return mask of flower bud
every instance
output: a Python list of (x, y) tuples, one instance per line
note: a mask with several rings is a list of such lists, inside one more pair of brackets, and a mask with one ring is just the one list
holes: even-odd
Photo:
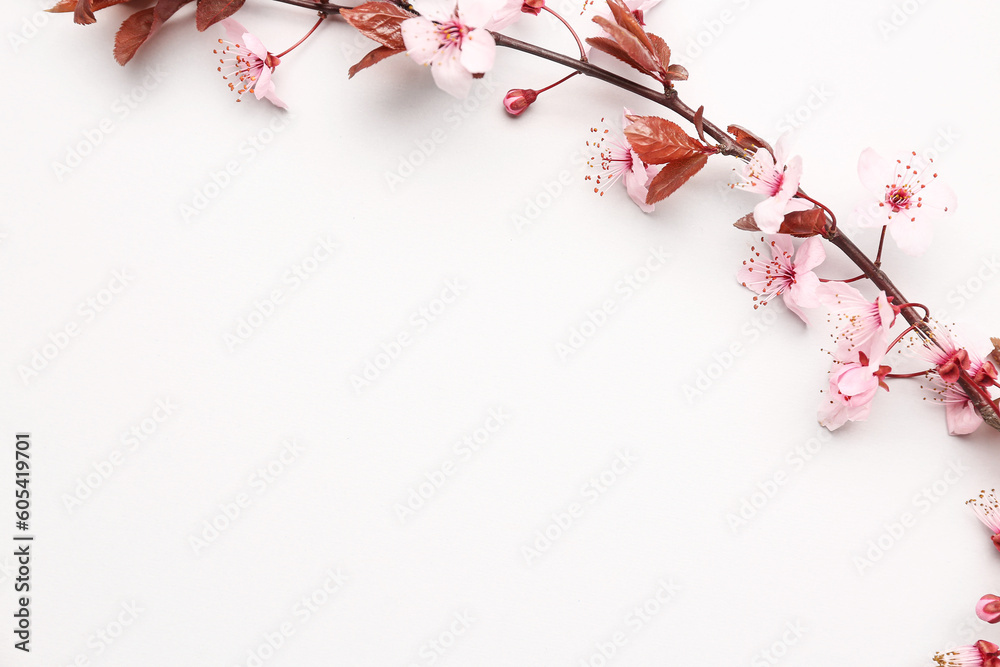
[(545, 0), (523, 0), (521, 11), (524, 13), (535, 15), (537, 16), (545, 6)]
[(977, 616), (984, 621), (992, 624), (1000, 621), (1000, 597), (991, 594), (987, 594), (981, 598), (976, 607)]
[(504, 107), (509, 114), (516, 116), (524, 112), (537, 98), (537, 92), (530, 89), (511, 89), (506, 95), (504, 99)]

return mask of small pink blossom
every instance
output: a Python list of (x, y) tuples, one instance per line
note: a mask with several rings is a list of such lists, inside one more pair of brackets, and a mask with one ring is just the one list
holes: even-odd
[(402, 36), (409, 56), (419, 63), (430, 67), (435, 82), (442, 90), (463, 99), (472, 87), (473, 75), (488, 72), (494, 64), (496, 47), (495, 41), (486, 26), (491, 22), (494, 12), (499, 9), (498, 2), (483, 0), (413, 0), (412, 6), (421, 16), (405, 20), (401, 25)]
[(877, 153), (874, 149), (868, 148), (861, 155), (858, 165), (858, 172), (861, 182), (877, 200), (870, 210), (871, 214), (859, 213), (858, 220), (861, 226), (888, 226), (890, 234), (903, 252), (912, 255), (920, 255), (930, 247), (933, 233), (931, 222), (934, 218), (953, 212), (957, 205), (956, 195), (948, 186), (941, 182), (933, 168), (933, 160), (926, 161), (919, 157), (915, 152), (891, 162)]
[(502, 6), (494, 12), (489, 22), (483, 27), (496, 31), (502, 30), (514, 23), (521, 18), (522, 14), (529, 14), (538, 15), (544, 6), (544, 0), (505, 0)]
[[(647, 165), (643, 162), (622, 134), (611, 130), (605, 125), (604, 129), (591, 128), (591, 133), (597, 136), (586, 143), (597, 155), (588, 159), (587, 165), (591, 169), (599, 172), (596, 176), (586, 174), (585, 179), (594, 183), (594, 191), (603, 197), (607, 189), (620, 179), (624, 184), (629, 196), (643, 212), (653, 212), (654, 205), (646, 203), (649, 184), (660, 168)], [(627, 116), (632, 115), (632, 111), (624, 107), (623, 116), (623, 124), (628, 124)]]
[(959, 647), (949, 652), (936, 654), (934, 658), (935, 664), (939, 667), (1000, 667), (1000, 647), (988, 641), (980, 640), (976, 644)]
[[(759, 250), (755, 246), (750, 249), (755, 255), (745, 262), (737, 274), (737, 279), (741, 284), (757, 294), (754, 298), (755, 309), (768, 303), (777, 296), (782, 296), (785, 306), (808, 324), (808, 320), (801, 308), (813, 308), (821, 305), (817, 292), (821, 283), (813, 270), (827, 258), (819, 237), (810, 237), (795, 251), (791, 235), (779, 234), (761, 239), (765, 246)], [(762, 252), (768, 253), (770, 257), (763, 257)]]
[(994, 624), (1000, 621), (1000, 597), (990, 594), (983, 596), (977, 604), (976, 609), (977, 616), (982, 620), (990, 624)]
[(885, 293), (881, 291), (874, 301), (867, 300), (858, 290), (843, 282), (826, 282), (819, 287), (817, 293), (821, 302), (831, 309), (837, 331), (835, 337), (838, 346), (846, 352), (859, 351), (870, 353), (872, 342), (885, 334), (895, 321), (896, 313)]
[(992, 532), (992, 541), (996, 549), (1000, 552), (1000, 505), (995, 495), (995, 490), (986, 491), (982, 490), (978, 497), (969, 500), (965, 503), (970, 506), (980, 520)]
[(538, 94), (537, 91), (530, 89), (511, 89), (506, 95), (503, 102), (506, 110), (510, 115), (517, 116), (524, 112), (537, 98)]
[(752, 159), (743, 168), (740, 175), (743, 181), (732, 186), (746, 191), (766, 195), (766, 199), (757, 204), (754, 209), (754, 220), (761, 231), (770, 234), (777, 233), (786, 214), (809, 209), (814, 206), (804, 199), (796, 198), (802, 174), (802, 159), (798, 156), (788, 158), (790, 134), (785, 132), (777, 141), (774, 150), (774, 156), (765, 149), (758, 149)]
[(285, 104), (276, 96), (272, 73), (281, 60), (267, 51), (260, 39), (247, 31), (245, 27), (231, 17), (220, 22), (227, 34), (228, 40), (219, 39), (219, 43), (225, 47), (220, 51), (217, 49), (213, 52), (221, 56), (218, 70), (229, 83), (229, 87), (239, 95), (236, 101), (240, 101), (245, 93), (252, 92), (258, 100), (266, 99), (279, 108), (286, 108)]
[(983, 420), (966, 392), (958, 382), (963, 372), (967, 373), (972, 381), (987, 390), (991, 387), (997, 376), (997, 369), (993, 363), (974, 350), (971, 351), (961, 346), (952, 333), (946, 329), (939, 327), (934, 330), (934, 341), (926, 341), (918, 351), (920, 356), (935, 366), (935, 373), (931, 379), (930, 389), (937, 394), (936, 400), (944, 404), (946, 415), (946, 422), (950, 435), (967, 435), (976, 431), (982, 425)]
[(827, 400), (821, 406), (819, 413), (819, 423), (832, 431), (839, 428), (849, 421), (865, 421), (870, 414), (871, 406), (879, 388), (889, 390), (883, 378), (891, 371), (889, 366), (880, 364), (886, 353), (887, 342), (884, 336), (877, 336), (870, 347), (870, 355), (858, 350), (843, 358), (835, 358), (830, 374)]

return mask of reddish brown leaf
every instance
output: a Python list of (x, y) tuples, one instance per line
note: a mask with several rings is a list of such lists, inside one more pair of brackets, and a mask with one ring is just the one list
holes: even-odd
[(659, 69), (660, 73), (666, 73), (670, 65), (671, 52), (664, 40), (655, 34), (647, 33), (648, 38), (652, 46), (652, 53), (660, 65)]
[(604, 37), (592, 37), (586, 39), (586, 42), (598, 50), (606, 53), (618, 59), (643, 73), (648, 72), (643, 68), (624, 51), (614, 40)]
[(150, 35), (154, 19), (154, 7), (139, 11), (126, 18), (119, 29), (115, 37), (114, 56), (116, 61), (121, 65), (125, 65), (135, 54), (138, 49)]
[[(826, 227), (827, 219), (823, 210), (818, 207), (804, 211), (793, 212), (786, 215), (777, 233), (790, 235), (801, 238), (805, 238), (821, 234)], [(753, 213), (743, 216), (733, 225), (740, 230), (757, 232), (761, 231), (754, 220)]]
[[(52, 13), (58, 13), (75, 12), (78, 4), (78, 0), (59, 0), (55, 5), (46, 11)], [(91, 4), (92, 11), (96, 11), (125, 2), (130, 0), (94, 0)]]
[(683, 66), (674, 64), (669, 66), (664, 73), (665, 79), (673, 81), (683, 81), (689, 79), (689, 73)]
[(192, 0), (159, 0), (154, 7), (141, 10), (131, 15), (124, 21), (116, 34), (114, 52), (115, 59), (119, 64), (124, 65), (131, 60), (140, 46), (147, 40), (179, 9)]
[(625, 135), (630, 144), (643, 161), (649, 164), (661, 164), (690, 158), (695, 155), (715, 153), (717, 149), (706, 145), (688, 135), (677, 125), (665, 119), (653, 116), (628, 116), (630, 123), (625, 129)]
[(360, 71), (380, 62), (380, 61), (393, 55), (404, 52), (406, 49), (395, 49), (385, 46), (379, 46), (367, 54), (356, 64), (351, 67), (348, 72), (350, 79)]
[(402, 36), (400, 27), (402, 22), (414, 16), (392, 3), (376, 1), (366, 3), (354, 8), (341, 10), (341, 16), (364, 35), (390, 49), (401, 50), (406, 48)]
[(74, 12), (74, 23), (82, 25), (87, 25), (96, 22), (96, 18), (92, 6), (92, 0), (79, 0)]
[(659, 68), (652, 53), (632, 34), (628, 31), (600, 16), (594, 16), (593, 21), (602, 27), (624, 51), (634, 61), (647, 73), (657, 72)]
[(693, 119), (693, 123), (698, 134), (699, 138), (702, 142), (705, 142), (704, 127), (704, 106), (702, 104), (696, 112)]
[(666, 164), (650, 183), (646, 203), (652, 205), (664, 199), (674, 192), (705, 166), (708, 159), (707, 154), (698, 154), (687, 158)]
[(212, 25), (232, 15), (242, 7), (246, 0), (198, 0), (196, 15), (196, 26), (199, 31), (203, 31)]
[(763, 139), (748, 130), (736, 125), (731, 125), (727, 127), (727, 132), (732, 135), (738, 145), (743, 148), (754, 152), (759, 148), (763, 148), (773, 155), (773, 151), (770, 145)]
[(617, 24), (624, 29), (633, 35), (648, 52), (655, 54), (654, 47), (647, 34), (633, 14), (624, 3), (619, 0), (608, 0), (607, 3)]

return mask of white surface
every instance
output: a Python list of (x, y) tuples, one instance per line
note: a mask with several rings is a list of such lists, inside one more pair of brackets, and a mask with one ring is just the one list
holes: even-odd
[[(826, 369), (824, 316), (808, 331), (779, 305), (762, 333), (748, 295), (732, 278), (750, 239), (729, 227), (756, 199), (716, 187), (734, 167), (720, 158), (653, 215), (639, 213), (620, 188), (601, 199), (589, 192), (575, 158), (600, 117), (616, 118), (625, 102), (642, 114), (656, 108), (596, 82), (576, 80), (546, 95), (521, 119), (506, 118), (499, 103), (507, 88), (546, 85), (560, 68), (502, 51), (482, 102), (466, 113), (407, 58), (394, 58), (348, 81), (345, 70), (364, 52), (347, 26), (332, 22), (284, 60), (274, 79), (293, 115), (250, 100), (236, 106), (211, 64), (216, 30), (198, 34), (188, 6), (123, 70), (111, 58), (112, 37), (127, 9), (103, 10), (92, 28), (12, 2), (0, 10), (6, 45), (0, 273), (2, 437), (8, 450), (18, 429), (34, 434), (33, 653), (15, 652), (7, 629), (0, 653), (4, 665), (253, 665), (248, 656), (287, 621), (294, 632), (263, 665), (431, 665), (429, 642), (473, 620), (434, 665), (600, 666), (600, 647), (621, 631), (626, 640), (607, 665), (928, 665), (934, 650), (999, 634), (974, 620), (974, 602), (1000, 584), (988, 533), (961, 504), (1000, 476), (996, 433), (949, 439), (941, 411), (923, 403), (918, 386), (904, 383), (879, 396), (871, 422), (844, 428), (806, 462), (793, 452), (820, 433), (814, 416)], [(825, 95), (798, 131), (807, 188), (846, 216), (865, 196), (854, 172), (860, 150), (925, 150), (951, 132), (939, 169), (960, 194), (959, 212), (919, 261), (888, 251), (887, 269), (908, 296), (994, 336), (999, 279), (974, 283), (979, 268), (996, 257), (998, 7), (989, 2), (669, 2), (646, 16), (693, 73), (681, 96), (718, 123), (738, 123), (771, 137), (820, 89)], [(237, 17), (276, 51), (295, 41), (312, 23), (307, 11), (253, 0)], [(563, 361), (555, 347), (611, 297), (619, 308), (577, 354)], [(349, 379), (401, 333), (412, 341), (360, 396)], [(402, 523), (393, 507), (449, 461), (454, 472), (415, 515)], [(688, 402), (682, 390), (735, 342), (746, 349), (699, 400)], [(530, 565), (521, 550), (574, 502), (582, 507), (570, 528)], [(197, 555), (189, 540), (242, 492), (251, 505)], [(80, 332), (25, 386), (16, 369), (73, 322)], [(855, 560), (907, 511), (916, 519), (879, 562), (860, 575)], [(384, 177), (439, 127), (446, 140), (394, 191)], [(224, 339), (275, 289), (284, 296), (271, 317), (232, 352)], [(780, 471), (786, 480), (747, 525), (733, 531), (726, 518)], [(53, 167), (107, 117), (113, 130), (61, 181)], [(671, 258), (629, 299), (615, 285), (661, 247)], [(64, 498), (117, 450), (123, 462), (72, 512)], [(241, 170), (190, 222), (180, 212), (232, 160)], [(569, 184), (530, 225), (518, 231), (513, 220), (567, 170)], [(453, 448), (499, 408), (510, 417), (476, 454)], [(168, 398), (177, 408), (133, 451), (121, 439)], [(567, 35), (545, 18), (512, 32), (563, 50), (573, 47)], [(297, 606), (339, 568), (348, 581), (306, 620)], [(308, 258), (322, 238), (338, 244), (334, 254), (296, 287), (285, 275)], [(287, 438), (303, 449), (264, 490), (254, 472), (278, 457)], [(90, 320), (79, 304), (101, 292), (121, 269), (130, 283)], [(619, 451), (636, 459), (596, 501), (588, 482), (613, 464)], [(143, 610), (109, 647), (95, 636), (132, 602)], [(148, 68), (161, 68), (161, 79), (125, 116), (120, 100), (142, 85)], [(732, 19), (699, 56), (687, 46), (726, 10)], [(419, 322), (451, 280), (462, 293), (425, 327)], [(846, 277), (849, 265), (833, 251), (822, 275)], [(905, 7), (912, 15), (886, 37), (878, 25)], [(247, 142), (273, 123), (284, 126), (258, 151)], [(0, 536), (7, 534), (13, 499), (4, 491)], [(3, 616), (13, 612), (11, 581), (3, 572)], [(955, 290), (971, 281), (981, 289), (961, 307)], [(662, 581), (678, 587), (664, 606), (654, 601)], [(961, 475), (919, 499), (958, 462)], [(15, 49), (27, 19), (45, 24)], [(633, 610), (647, 603), (659, 611), (640, 621)], [(10, 456), (4, 456), (2, 489), (10, 489)]]

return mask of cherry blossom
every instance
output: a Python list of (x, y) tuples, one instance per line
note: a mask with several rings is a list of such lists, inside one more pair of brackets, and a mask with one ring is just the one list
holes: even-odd
[(986, 491), (982, 490), (978, 497), (966, 501), (966, 504), (970, 506), (982, 523), (989, 528), (992, 534), (992, 540), (996, 549), (1000, 552), (1000, 504), (995, 495), (995, 490)]
[[(765, 305), (778, 296), (782, 297), (786, 307), (808, 324), (808, 319), (801, 309), (818, 307), (820, 303), (817, 292), (821, 282), (812, 270), (821, 264), (827, 257), (819, 237), (810, 237), (795, 251), (791, 235), (779, 234), (762, 238), (763, 248), (752, 247), (753, 257), (745, 261), (736, 278), (741, 284), (757, 294), (754, 298), (756, 308)], [(770, 258), (762, 258), (762, 251), (769, 254)]]
[[(646, 165), (621, 133), (614, 132), (605, 124), (604, 128), (591, 127), (591, 133), (597, 135), (596, 139), (589, 140), (586, 145), (598, 153), (587, 161), (588, 168), (599, 172), (596, 176), (586, 175), (584, 179), (595, 183), (594, 192), (603, 196), (607, 189), (619, 180), (623, 182), (630, 197), (642, 211), (648, 213), (654, 211), (654, 205), (646, 203), (649, 185), (653, 178), (659, 171), (658, 167)], [(624, 125), (632, 113), (630, 109), (624, 108), (622, 119)]]
[(860, 351), (853, 352), (850, 356), (839, 358), (835, 355), (834, 364), (830, 374), (827, 396), (819, 411), (820, 424), (832, 431), (839, 428), (849, 421), (865, 421), (870, 413), (872, 403), (879, 388), (889, 390), (883, 379), (892, 369), (881, 363), (886, 353), (887, 342), (884, 335), (878, 335), (870, 347), (870, 355)]
[(802, 162), (799, 156), (787, 158), (791, 137), (790, 133), (784, 133), (776, 143), (773, 157), (767, 149), (758, 149), (750, 162), (744, 165), (740, 174), (743, 181), (732, 186), (746, 191), (766, 195), (766, 199), (757, 204), (754, 209), (754, 220), (761, 231), (770, 234), (777, 233), (786, 214), (795, 211), (807, 210), (814, 206), (809, 202), (796, 197), (802, 173)]
[(872, 341), (885, 334), (895, 321), (896, 313), (885, 293), (880, 291), (878, 297), (873, 301), (867, 299), (858, 290), (843, 282), (826, 282), (819, 287), (817, 293), (821, 302), (832, 310), (832, 315), (836, 328), (835, 340), (838, 346), (846, 352), (857, 350), (869, 353)]
[(936, 394), (935, 399), (945, 406), (947, 428), (951, 435), (967, 435), (976, 431), (984, 422), (965, 390), (958, 382), (964, 370), (976, 384), (988, 390), (997, 378), (997, 367), (976, 351), (962, 347), (953, 334), (944, 327), (935, 327), (933, 341), (926, 341), (918, 350), (919, 355), (934, 365), (935, 370), (928, 388)]
[(213, 52), (221, 56), (218, 70), (229, 83), (229, 87), (239, 95), (236, 101), (240, 101), (245, 93), (252, 92), (258, 100), (266, 99), (279, 108), (288, 108), (276, 95), (272, 75), (275, 67), (280, 63), (280, 59), (267, 51), (260, 39), (247, 31), (245, 27), (231, 17), (219, 22), (226, 31), (228, 40), (219, 39), (219, 43), (225, 46), (221, 51), (217, 49)]
[(487, 28), (500, 3), (495, 0), (414, 0), (412, 6), (421, 16), (406, 20), (401, 25), (402, 36), (409, 56), (419, 63), (430, 67), (435, 82), (443, 91), (464, 99), (472, 85), (473, 75), (488, 72), (494, 64), (496, 47), (494, 39)]
[(980, 640), (976, 644), (959, 647), (949, 652), (936, 654), (934, 659), (937, 667), (1000, 667), (1000, 647), (988, 641)]
[(994, 624), (1000, 621), (1000, 597), (990, 594), (983, 596), (977, 604), (976, 609), (977, 616), (982, 620), (988, 623)]
[(953, 212), (957, 205), (956, 195), (948, 186), (941, 182), (933, 168), (933, 160), (925, 161), (913, 152), (892, 162), (881, 156), (873, 148), (867, 148), (861, 155), (858, 165), (858, 173), (862, 183), (877, 200), (871, 207), (859, 209), (858, 220), (860, 226), (887, 226), (891, 236), (903, 252), (912, 255), (919, 255), (926, 251), (931, 243), (933, 232), (931, 223), (934, 218)]

